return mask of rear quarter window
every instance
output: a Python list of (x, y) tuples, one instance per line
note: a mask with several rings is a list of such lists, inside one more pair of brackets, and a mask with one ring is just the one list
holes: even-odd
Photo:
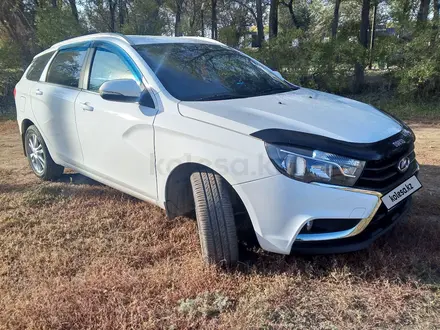
[(52, 52), (41, 55), (34, 59), (29, 68), (26, 75), (26, 79), (33, 81), (39, 81), (40, 78), (42, 73), (48, 62), (54, 53), (55, 52)]

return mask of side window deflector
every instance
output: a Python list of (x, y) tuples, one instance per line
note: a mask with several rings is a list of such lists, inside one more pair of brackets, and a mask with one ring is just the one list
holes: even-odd
[(148, 90), (144, 90), (141, 94), (139, 99), (139, 103), (142, 107), (143, 106), (155, 109), (155, 105), (152, 97), (149, 91)]

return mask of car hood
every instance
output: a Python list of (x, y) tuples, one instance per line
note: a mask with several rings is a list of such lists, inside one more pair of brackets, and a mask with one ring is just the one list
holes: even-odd
[(369, 105), (349, 99), (322, 92), (302, 88), (295, 91), (285, 93), (246, 98), (216, 101), (192, 102), (179, 102), (179, 111), (184, 116), (228, 129), (244, 134), (251, 134), (262, 129), (282, 129), (319, 135), (342, 141), (360, 143), (370, 143), (379, 141), (398, 133), (402, 130), (401, 124), (393, 118)]

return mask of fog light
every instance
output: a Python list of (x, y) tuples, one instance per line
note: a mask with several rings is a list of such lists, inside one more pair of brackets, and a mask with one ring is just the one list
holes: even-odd
[(313, 224), (313, 220), (311, 220), (307, 222), (306, 225), (306, 229), (307, 231), (311, 231)]

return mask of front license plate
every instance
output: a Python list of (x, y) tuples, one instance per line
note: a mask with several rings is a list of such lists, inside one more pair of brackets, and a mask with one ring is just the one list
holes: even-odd
[(415, 175), (407, 180), (397, 187), (382, 197), (382, 200), (388, 210), (393, 207), (421, 188), (422, 186), (420, 182)]

